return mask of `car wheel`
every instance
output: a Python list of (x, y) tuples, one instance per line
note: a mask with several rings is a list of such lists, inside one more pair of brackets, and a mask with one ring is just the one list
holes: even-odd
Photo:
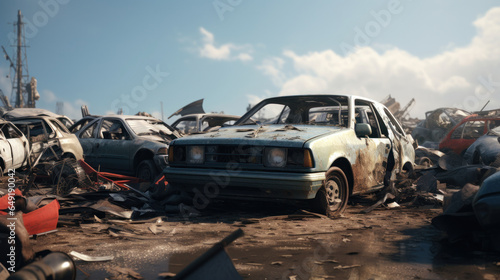
[(136, 176), (138, 178), (147, 181), (154, 181), (154, 180), (158, 174), (156, 167), (153, 161), (151, 160), (142, 160), (138, 166)]
[(54, 187), (53, 192), (58, 195), (65, 195), (70, 193), (72, 189), (76, 187), (80, 187), (84, 184), (86, 177), (86, 173), (80, 165), (75, 159), (67, 158), (62, 160), (55, 163), (52, 167), (51, 173), (52, 181)]
[(331, 167), (326, 174), (326, 178), (323, 184), (323, 186), (319, 189), (313, 202), (313, 207), (316, 212), (323, 214), (330, 217), (334, 217), (340, 214), (344, 211), (347, 206), (348, 199), (349, 195), (349, 189), (346, 177), (344, 173), (340, 168), (336, 167)]

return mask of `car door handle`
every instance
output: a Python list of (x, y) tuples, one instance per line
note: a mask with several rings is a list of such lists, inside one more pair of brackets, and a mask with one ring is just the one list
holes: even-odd
[(100, 144), (98, 142), (96, 145), (96, 148), (99, 148)]

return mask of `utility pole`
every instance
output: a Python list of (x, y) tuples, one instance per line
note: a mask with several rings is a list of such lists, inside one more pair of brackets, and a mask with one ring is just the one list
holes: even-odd
[[(14, 25), (17, 35), (17, 42), (14, 46), (16, 55), (15, 61), (11, 60), (3, 46), (2, 47), (5, 57), (10, 63), (10, 67), (14, 73), (14, 77), (12, 80), (12, 89), (11, 100), (15, 99), (14, 107), (21, 108), (25, 107), (32, 108), (36, 107), (36, 101), (40, 97), (37, 90), (37, 80), (33, 77), (29, 80), (29, 76), (27, 62), (25, 40), (23, 33), (24, 24), (22, 20), (22, 15), (21, 10), (18, 10), (17, 22)], [(24, 69), (25, 75), (22, 74)], [(23, 68), (23, 63), (25, 64)]]
[(22, 15), (20, 10), (18, 10), (17, 33), (17, 50), (16, 73), (16, 79), (17, 87), (16, 98), (16, 102), (15, 106), (16, 108), (20, 108), (24, 107), (23, 93), (22, 80), (22, 24), (23, 26), (22, 19)]

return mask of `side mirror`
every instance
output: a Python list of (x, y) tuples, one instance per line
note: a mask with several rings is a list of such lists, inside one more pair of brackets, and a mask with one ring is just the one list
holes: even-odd
[(364, 137), (372, 134), (372, 130), (370, 125), (365, 123), (356, 123), (355, 126), (355, 132), (357, 137)]
[(500, 137), (498, 137), (497, 140), (500, 144)]

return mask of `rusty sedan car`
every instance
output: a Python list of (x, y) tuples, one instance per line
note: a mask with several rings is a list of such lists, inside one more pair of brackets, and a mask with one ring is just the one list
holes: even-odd
[(386, 107), (379, 103), (365, 98), (346, 95), (303, 95), (277, 97), (266, 99), (255, 106), (238, 120), (235, 125), (204, 134), (186, 136), (171, 142), (169, 150), (169, 166), (164, 171), (167, 180), (172, 186), (194, 194), (193, 205), (197, 208), (201, 197), (260, 198), (310, 200), (315, 211), (332, 216), (344, 212), (350, 195), (376, 190), (388, 185), (397, 173), (412, 170), (415, 155), (413, 139), (403, 131), (400, 125)]
[(178, 132), (160, 120), (151, 117), (120, 115), (111, 115), (100, 117), (89, 123), (83, 128), (75, 134), (78, 138), (83, 148), (86, 163), (97, 169), (129, 175), (133, 175), (145, 180), (150, 181), (154, 179), (167, 164), (167, 151), (170, 141), (179, 137)]

